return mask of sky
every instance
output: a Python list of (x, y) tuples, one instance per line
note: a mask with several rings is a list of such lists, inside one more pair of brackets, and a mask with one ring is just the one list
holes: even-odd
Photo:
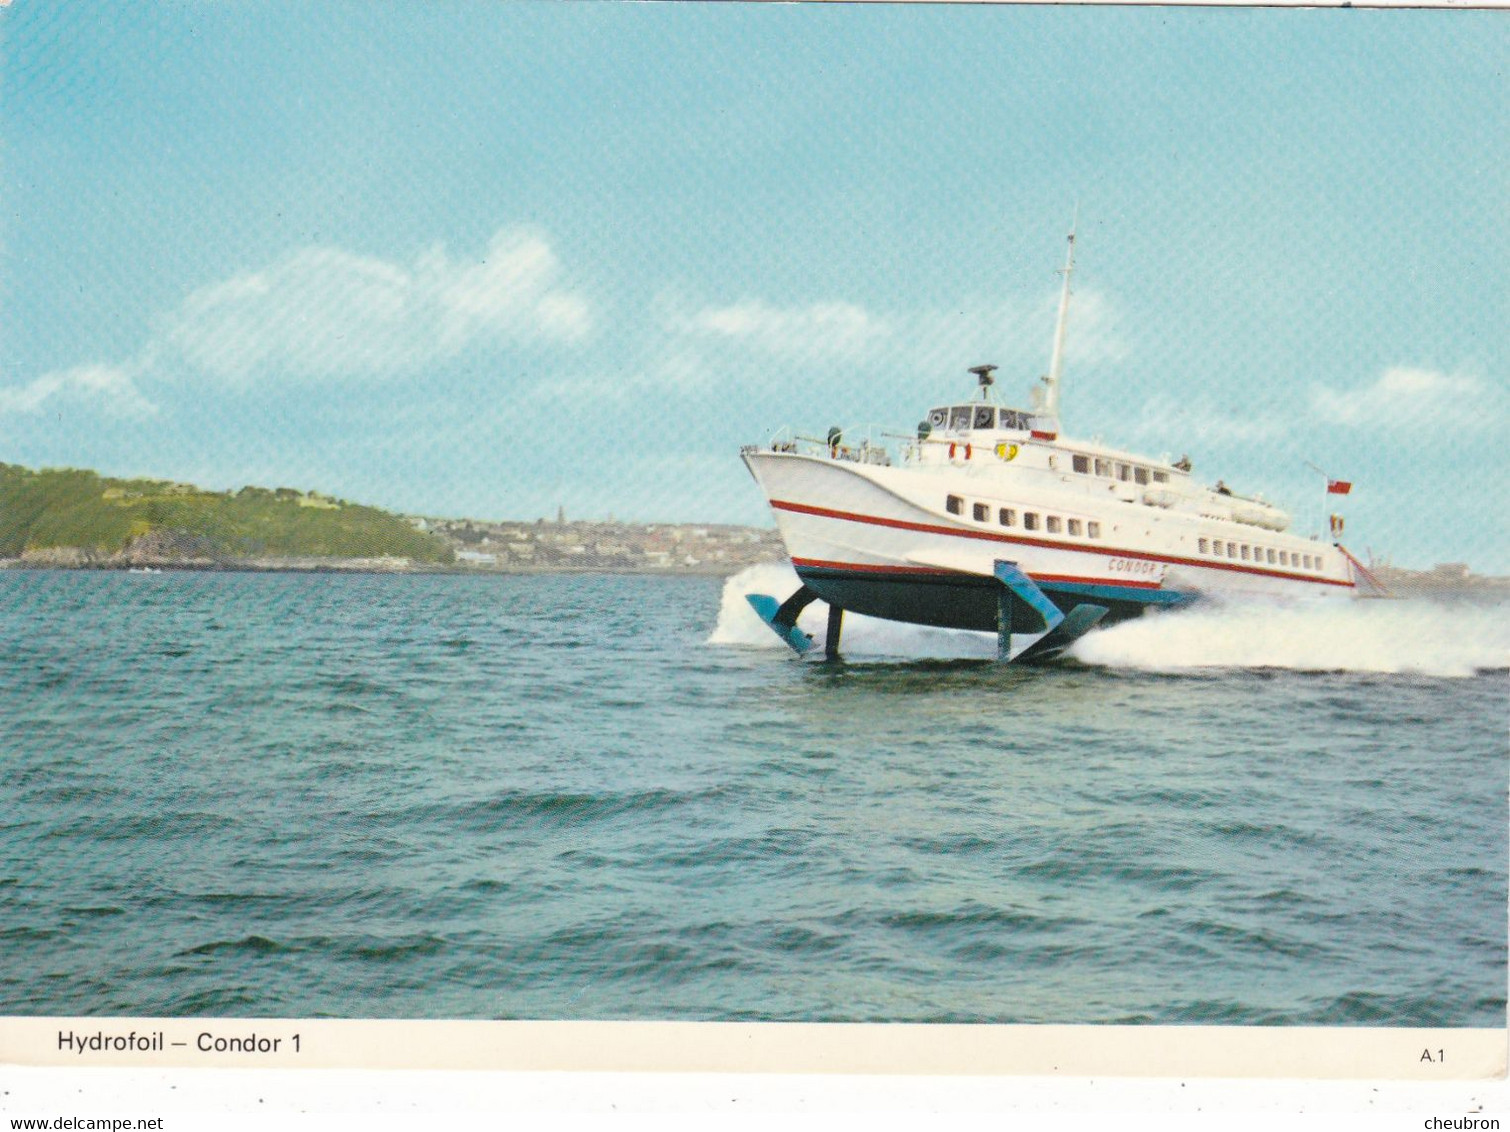
[(1065, 236), (1078, 207), (1077, 265), (1062, 392), (1063, 431), (1157, 455), (1191, 454), (1199, 474), (1282, 503), (1309, 529), (1325, 519), (1324, 472), (1356, 484), (1344, 507), (1351, 548), (1407, 567), (1466, 560), (1479, 572), (1510, 573), (1505, 497), (1510, 358), (1510, 20), (1495, 12), (954, 6), (477, 3), (12, 3), (0, 11), (0, 462), (158, 477), (210, 487), (294, 486), (414, 514), (492, 519), (568, 518), (772, 524), (737, 450), (786, 426), (819, 436), (831, 425), (912, 428), (928, 408), (970, 395), (970, 365), (996, 363), (1001, 399), (1017, 404), (1048, 365)]

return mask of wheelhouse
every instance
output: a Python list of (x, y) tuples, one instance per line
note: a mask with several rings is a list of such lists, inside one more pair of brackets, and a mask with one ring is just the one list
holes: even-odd
[(930, 431), (956, 432), (994, 430), (1026, 433), (1031, 431), (1033, 414), (1022, 410), (998, 406), (990, 403), (974, 402), (972, 403), (932, 408), (927, 414), (926, 423)]

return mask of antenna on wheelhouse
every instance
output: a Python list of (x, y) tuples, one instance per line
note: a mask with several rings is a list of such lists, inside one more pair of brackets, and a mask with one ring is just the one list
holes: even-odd
[(992, 400), (991, 388), (994, 384), (993, 372), (999, 367), (989, 364), (985, 364), (969, 368), (969, 372), (975, 375), (979, 384), (980, 394), (983, 401), (988, 401)]
[(1066, 264), (1061, 273), (1064, 277), (1059, 307), (1049, 374), (1044, 380), (1045, 386), (1041, 414), (1057, 422), (1059, 415), (1059, 386), (1062, 372), (1063, 350), (1071, 288), (1071, 279), (1074, 267), (1074, 249), (1078, 219), (1078, 206), (1069, 236)]

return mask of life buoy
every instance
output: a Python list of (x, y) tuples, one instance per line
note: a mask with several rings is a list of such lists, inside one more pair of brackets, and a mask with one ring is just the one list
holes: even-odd
[(965, 445), (964, 456), (967, 461), (972, 458), (972, 445), (968, 443)]
[(956, 444), (952, 441), (949, 445), (949, 459), (953, 460), (956, 455)]

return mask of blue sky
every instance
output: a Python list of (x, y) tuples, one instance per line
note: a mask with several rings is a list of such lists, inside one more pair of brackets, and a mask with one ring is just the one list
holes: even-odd
[(1347, 502), (1350, 544), (1410, 566), (1465, 559), (1482, 571), (1510, 571), (1504, 496), (1510, 314), (1510, 23), (1500, 13), (869, 6), (396, 3), (49, 4), (18, 0), (1, 10), (0, 461), (234, 485), (298, 486), (420, 514), (532, 519), (564, 505), (571, 517), (770, 523), (736, 450), (783, 425), (915, 424), (925, 408), (969, 392), (968, 365), (994, 361), (1009, 400), (1046, 370), (1063, 236), (1078, 200), (1081, 238), (1062, 403), (1066, 432), (1195, 459), (1198, 470), (1317, 517), (1324, 502), (1308, 460), (1357, 483)]

